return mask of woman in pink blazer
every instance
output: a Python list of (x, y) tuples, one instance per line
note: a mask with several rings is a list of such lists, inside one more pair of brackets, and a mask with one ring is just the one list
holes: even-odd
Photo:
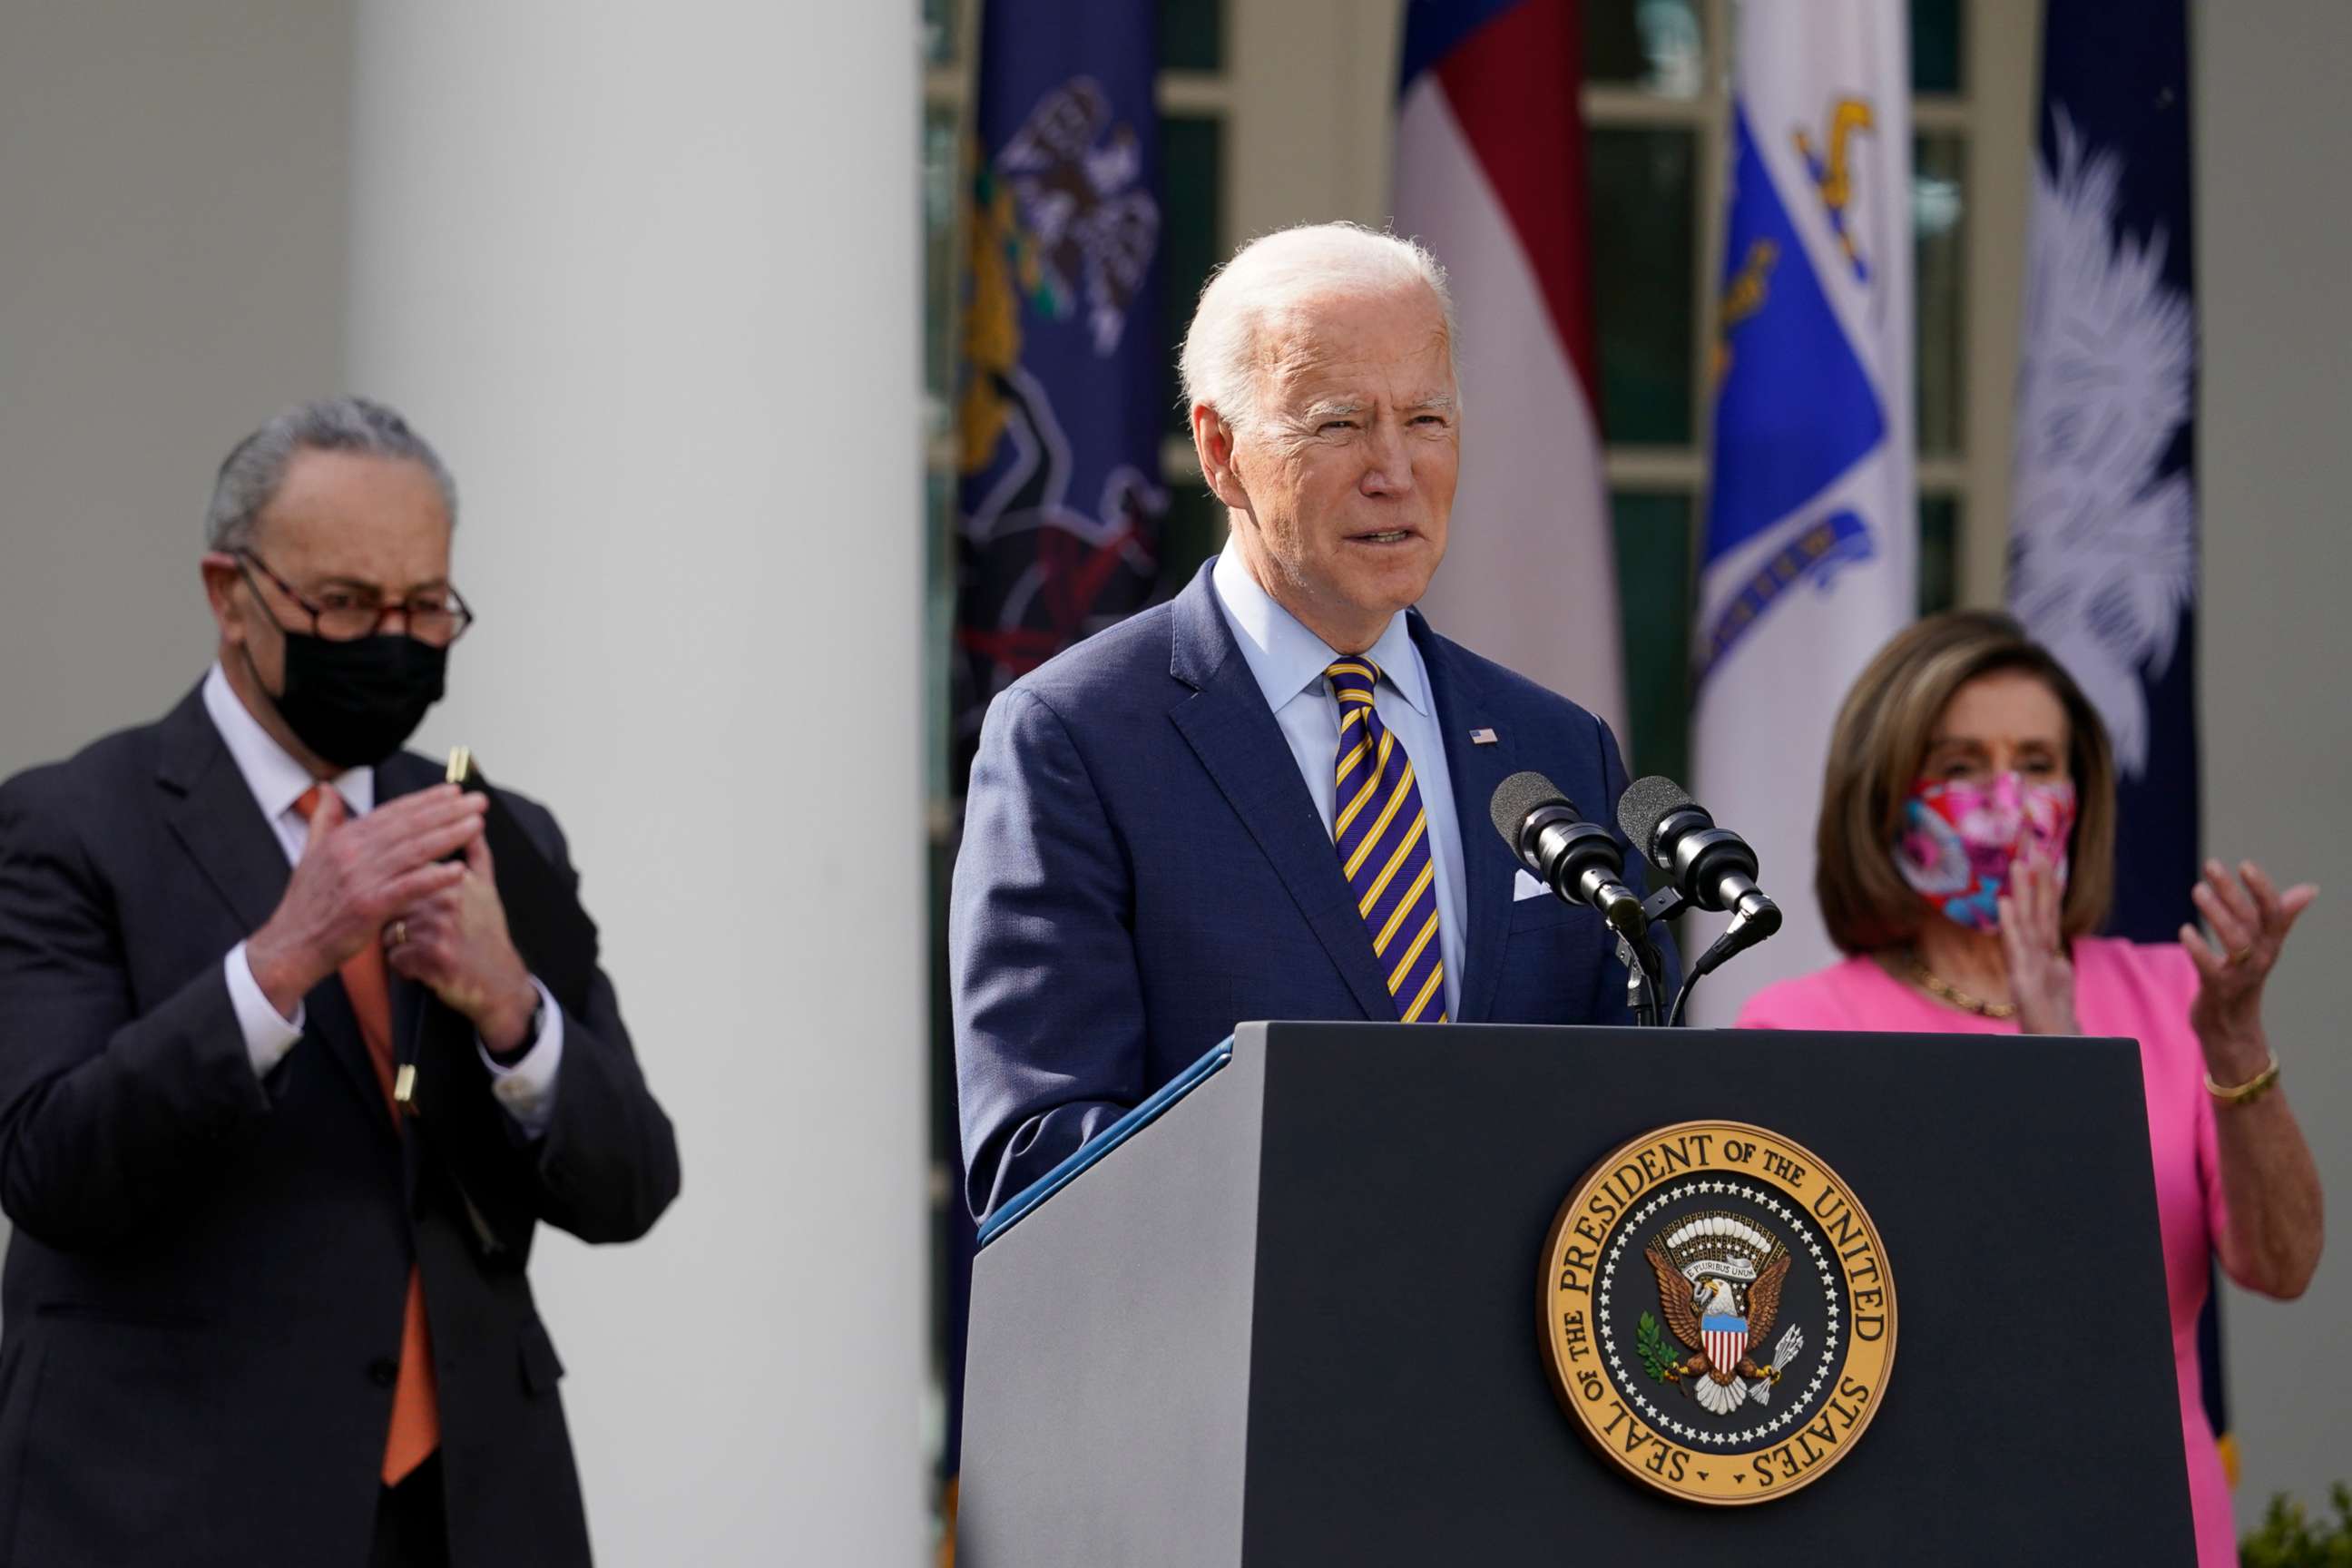
[(2144, 945), (2090, 934), (2105, 921), (2112, 886), (2116, 794), (2109, 742), (2095, 711), (2058, 662), (2005, 616), (1964, 611), (1922, 620), (1883, 649), (1846, 698), (1832, 736), (1817, 837), (1816, 895), (1843, 963), (1765, 989), (1748, 1002), (1738, 1023), (1752, 1027), (2131, 1037), (2140, 1045), (2192, 1507), (2202, 1568), (2238, 1562), (2226, 1478), (2200, 1400), (2196, 1331), (2214, 1256), (2241, 1286), (2284, 1300), (2301, 1294), (2315, 1273), (2322, 1245), (2322, 1200), (2315, 1167), (2280, 1085), (2280, 1066), (2262, 1022), (2261, 994), (2293, 924), (2317, 894), (2308, 884), (2279, 891), (2258, 866), (2210, 861), (2192, 898), (2212, 934), (2182, 926), (2177, 945)]

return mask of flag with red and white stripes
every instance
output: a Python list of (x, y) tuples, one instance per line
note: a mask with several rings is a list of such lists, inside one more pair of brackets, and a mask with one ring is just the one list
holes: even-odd
[(1601, 468), (1580, 88), (1580, 24), (1579, 0), (1410, 0), (1406, 12), (1394, 185), (1396, 231), (1423, 241), (1450, 272), (1457, 311), (1465, 439), (1445, 560), (1423, 604), (1438, 630), (1463, 634), (1480, 652), (1599, 712), (1622, 736), (1624, 710), (1614, 553)]

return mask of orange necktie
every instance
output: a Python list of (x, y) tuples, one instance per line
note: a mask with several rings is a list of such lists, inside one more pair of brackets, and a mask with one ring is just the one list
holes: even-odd
[[(413, 1264), (407, 1283), (400, 1355), (390, 1424), (381, 1472), (383, 1484), (395, 1485), (434, 1452), (439, 1442), (437, 1403), (429, 1332), (420, 1274)], [(387, 971), (381, 940), (371, 940), (341, 966), (340, 977), (360, 1026), (389, 1110), (397, 1126), (400, 1112), (394, 1101), (394, 1063)], [(317, 809), (321, 788), (313, 785), (296, 804), (307, 822)]]

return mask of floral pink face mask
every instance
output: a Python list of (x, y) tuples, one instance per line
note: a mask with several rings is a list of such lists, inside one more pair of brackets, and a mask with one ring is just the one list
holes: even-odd
[(2013, 771), (1986, 783), (1921, 780), (1906, 799), (1894, 858), (1905, 880), (1939, 913), (1963, 927), (1988, 932), (1999, 929), (1998, 899), (2008, 891), (2012, 862), (2029, 850), (2054, 869), (2061, 896), (2068, 883), (2067, 844), (2075, 816), (2075, 793), (2070, 782), (2026, 782)]

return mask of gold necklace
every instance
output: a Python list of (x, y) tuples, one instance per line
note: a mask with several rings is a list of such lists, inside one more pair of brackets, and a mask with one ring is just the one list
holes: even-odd
[(1998, 1020), (2016, 1017), (2018, 1008), (2014, 1002), (1991, 1002), (1975, 996), (1945, 981), (1927, 967), (1915, 951), (1907, 954), (1908, 964), (1913, 975), (1925, 989), (1938, 999), (1974, 1015)]

